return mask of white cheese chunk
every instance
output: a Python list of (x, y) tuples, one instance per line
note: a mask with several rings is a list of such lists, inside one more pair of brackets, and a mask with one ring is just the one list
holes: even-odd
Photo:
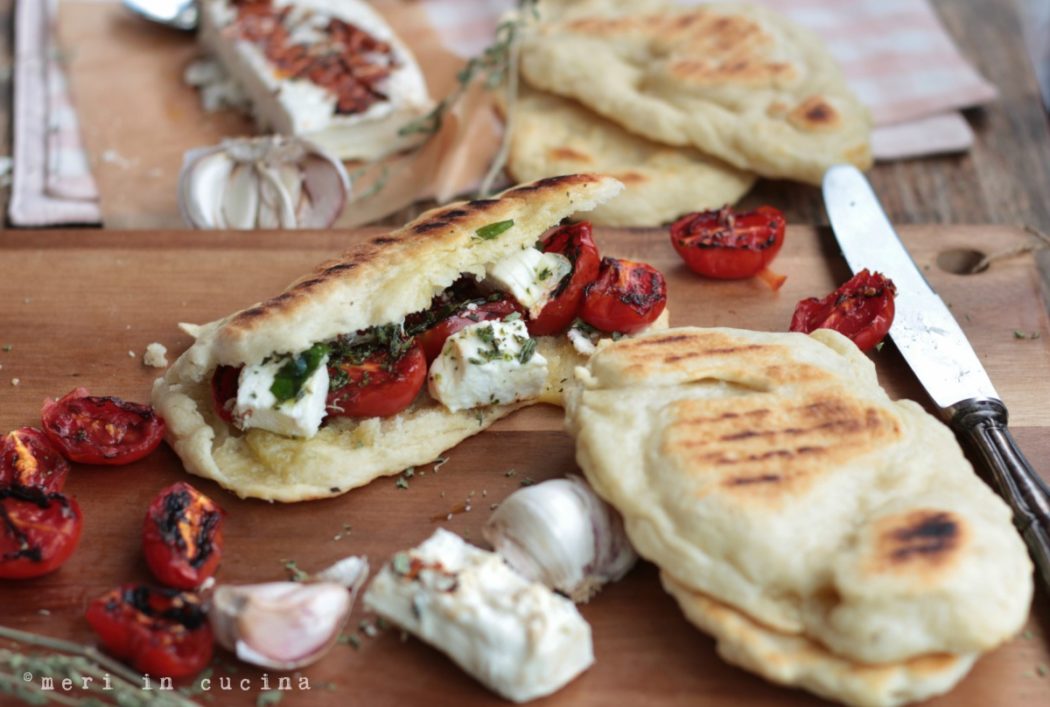
[(288, 436), (310, 438), (317, 433), (325, 413), (329, 379), (325, 356), (316, 369), (304, 382), (296, 397), (279, 403), (271, 390), (276, 375), (287, 359), (282, 358), (244, 367), (240, 373), (237, 396), (233, 412), (234, 418), (242, 429), (257, 428)]
[(590, 628), (571, 601), (515, 573), (497, 554), (478, 549), (447, 530), (439, 529), (418, 548), (399, 554), (377, 574), (363, 600), (366, 607), (449, 655), (461, 668), (498, 694), (517, 703), (554, 693), (594, 663)]
[(241, 86), (250, 99), (255, 117), (261, 127), (279, 133), (306, 137), (341, 159), (375, 159), (412, 146), (420, 141), (421, 135), (401, 135), (399, 131), (406, 123), (427, 113), (432, 105), (424, 78), (415, 58), (382, 17), (364, 0), (275, 0), (274, 9), (291, 8), (283, 23), (293, 44), (309, 47), (324, 36), (323, 31), (332, 17), (347, 22), (390, 45), (395, 68), (375, 86), (385, 96), (360, 113), (342, 114), (337, 112), (337, 98), (333, 92), (306, 79), (289, 79), (268, 59), (259, 45), (239, 38), (230, 30), (237, 17), (237, 10), (229, 0), (202, 0), (201, 5), (201, 26), (198, 39), (222, 64), (227, 74)]
[(165, 346), (158, 342), (152, 342), (147, 345), (142, 359), (143, 365), (148, 367), (163, 368), (167, 366), (169, 362), (166, 356), (167, 350)]
[(516, 252), (489, 267), (487, 273), (487, 284), (510, 294), (534, 317), (538, 316), (551, 297), (563, 278), (571, 272), (572, 266), (568, 258), (560, 254), (542, 252), (534, 248), (528, 248)]
[(428, 389), (431, 396), (443, 404), (453, 412), (491, 404), (503, 404), (535, 398), (543, 391), (548, 374), (547, 360), (535, 351), (529, 356), (523, 353), (527, 346), (533, 349), (525, 323), (521, 319), (511, 322), (485, 321), (470, 325), (448, 337), (440, 354), (431, 366), (428, 378)]

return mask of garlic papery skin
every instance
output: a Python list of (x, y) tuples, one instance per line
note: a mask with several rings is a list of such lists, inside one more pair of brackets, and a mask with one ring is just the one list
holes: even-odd
[(577, 602), (585, 602), (606, 583), (621, 579), (638, 560), (624, 530), (621, 518), (613, 508), (600, 499), (580, 476), (570, 475), (565, 478), (552, 480), (518, 490), (502, 502), (483, 527), (483, 536), (513, 569), (523, 576), (565, 594)]
[(220, 585), (212, 593), (209, 617), (217, 642), (246, 662), (262, 667), (279, 670), (293, 670), (316, 662), (335, 644), (350, 614), (355, 597), (367, 578), (369, 564), (362, 558), (347, 558), (322, 574), (321, 581), (297, 582), (286, 581), (246, 585)]
[(257, 138), (228, 140), (217, 146), (196, 149), (186, 153), (178, 184), (178, 203), (183, 218), (192, 228), (211, 229), (328, 228), (337, 220), (345, 207), (350, 193), (350, 181), (342, 162), (308, 140), (287, 136), (268, 136)]

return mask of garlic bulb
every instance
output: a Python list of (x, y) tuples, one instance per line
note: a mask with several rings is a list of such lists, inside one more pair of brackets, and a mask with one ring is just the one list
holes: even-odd
[(513, 569), (525, 577), (561, 592), (578, 602), (588, 601), (604, 583), (621, 579), (634, 564), (637, 557), (626, 536), (621, 519), (614, 509), (600, 499), (580, 476), (570, 475), (564, 479), (555, 479), (518, 490), (501, 503), (483, 528), (483, 536)]
[(316, 662), (334, 645), (350, 614), (355, 597), (368, 575), (368, 562), (363, 558), (352, 557), (345, 559), (317, 576), (322, 580), (302, 583), (287, 581), (247, 585), (222, 585), (216, 588), (212, 596), (212, 605), (208, 615), (217, 641), (244, 661), (263, 667), (281, 670), (291, 670)]
[(179, 180), (178, 199), (181, 215), (190, 226), (201, 229), (327, 228), (332, 225), (344, 209), (350, 190), (349, 178), (341, 162), (310, 142), (300, 138), (284, 136), (267, 136), (258, 138), (228, 140), (217, 146), (192, 150), (186, 154)]

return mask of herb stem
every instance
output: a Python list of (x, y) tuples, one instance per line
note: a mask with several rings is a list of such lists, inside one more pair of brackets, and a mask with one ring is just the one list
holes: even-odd
[(503, 130), (498, 150), (478, 188), (479, 196), (483, 198), (490, 195), (495, 181), (507, 163), (514, 126), (514, 110), (518, 93), (518, 67), (520, 48), (519, 34), (520, 24), (516, 23), (510, 26), (506, 77), (506, 106)]

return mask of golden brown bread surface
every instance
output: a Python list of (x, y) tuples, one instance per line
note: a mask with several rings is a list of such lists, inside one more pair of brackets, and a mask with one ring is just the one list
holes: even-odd
[(866, 169), (872, 162), (869, 140), (870, 117), (846, 84), (837, 64), (816, 36), (769, 10), (740, 3), (712, 4), (689, 8), (655, 7), (651, 2), (637, 10), (622, 2), (589, 2), (583, 10), (565, 12), (561, 19), (541, 23), (522, 41), (522, 75), (535, 87), (573, 99), (640, 136), (669, 145), (692, 146), (731, 165), (768, 177), (794, 179), (817, 184), (828, 166), (845, 161)]
[(718, 654), (728, 662), (752, 671), (773, 682), (804, 688), (830, 699), (858, 707), (894, 707), (947, 692), (969, 671), (977, 656), (973, 654), (957, 655), (944, 653), (920, 656), (900, 662), (877, 664), (861, 663), (836, 655), (820, 644), (803, 636), (782, 633), (768, 627), (726, 604), (689, 589), (666, 572), (661, 572), (661, 583), (676, 600), (689, 621), (716, 638)]
[(969, 654), (993, 648), (1015, 633), (1026, 618), (1032, 590), (1030, 560), (1012, 524), (1009, 509), (977, 478), (948, 428), (910, 401), (892, 401), (878, 384), (873, 364), (843, 336), (825, 329), (811, 335), (681, 327), (608, 345), (577, 371), (577, 382), (567, 396), (567, 425), (577, 441), (577, 460), (595, 490), (624, 514), (627, 532), (639, 553), (662, 567), (688, 588), (725, 603), (780, 633), (807, 637), (853, 662), (888, 663), (934, 653)]
[[(583, 174), (546, 179), (512, 188), (495, 198), (448, 205), (426, 213), (399, 230), (378, 237), (322, 265), (277, 296), (218, 321), (192, 328), (196, 341), (153, 385), (152, 402), (168, 424), (168, 440), (191, 473), (210, 478), (239, 495), (288, 502), (337, 495), (379, 477), (434, 460), (440, 453), (522, 406), (496, 405), (453, 413), (422, 393), (412, 407), (390, 418), (337, 419), (311, 439), (289, 438), (259, 429), (241, 432), (214, 414), (209, 383), (217, 365), (254, 364), (275, 353), (297, 353), (337, 335), (400, 321), (408, 314), (428, 308), (432, 298), (465, 273), (483, 276), (488, 265), (532, 244), (549, 228), (576, 211), (585, 211), (618, 193), (623, 185), (609, 177)], [(540, 399), (560, 403), (561, 381), (580, 359), (564, 338), (540, 337), (537, 351), (549, 359), (548, 389)], [(505, 221), (514, 223), (494, 238), (482, 238), (476, 232), (484, 226)]]

